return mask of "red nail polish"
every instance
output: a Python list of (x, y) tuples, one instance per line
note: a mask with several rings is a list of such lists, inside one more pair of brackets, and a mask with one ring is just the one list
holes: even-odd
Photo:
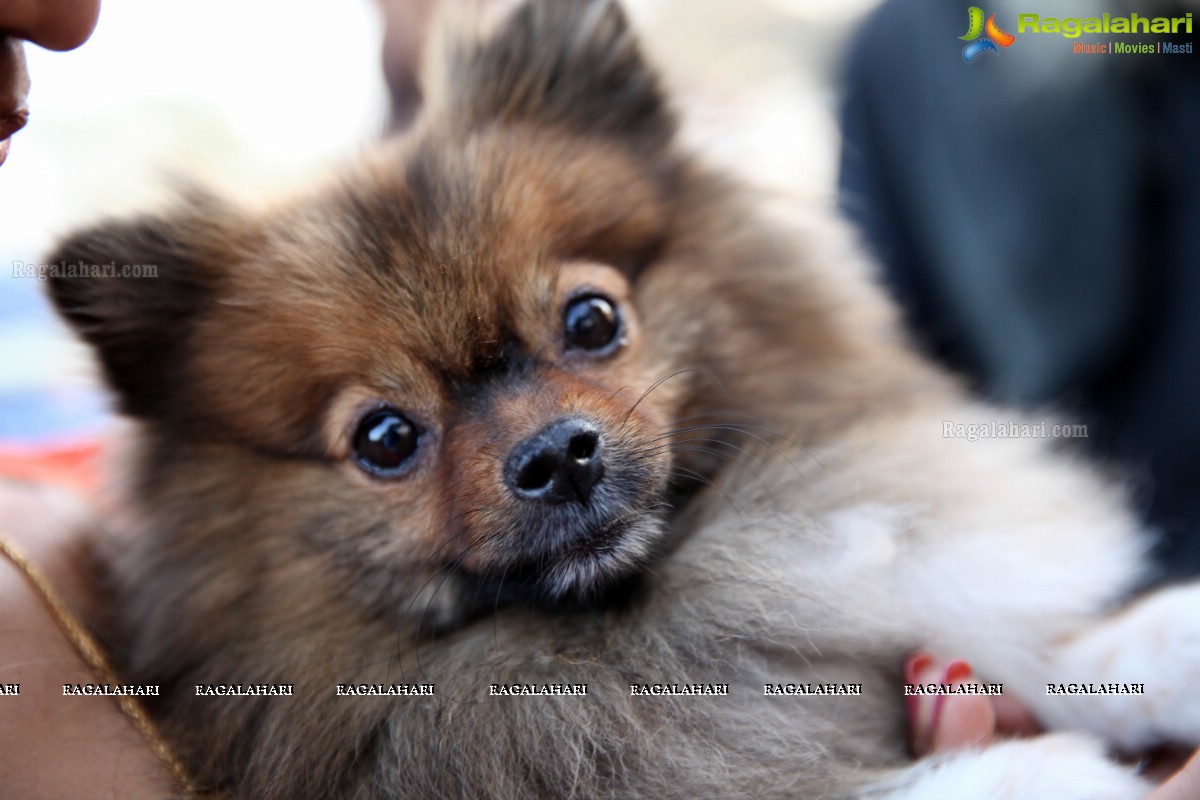
[(968, 662), (957, 660), (947, 666), (942, 682), (946, 684), (950, 684), (969, 679), (972, 675), (972, 670)]
[(925, 670), (932, 663), (933, 659), (930, 654), (922, 652), (918, 652), (909, 657), (905, 662), (904, 673), (906, 683), (911, 684), (917, 683), (919, 674)]

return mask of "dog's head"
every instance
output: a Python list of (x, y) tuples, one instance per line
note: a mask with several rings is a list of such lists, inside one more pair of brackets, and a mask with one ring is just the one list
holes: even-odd
[(139, 489), (157, 536), (162, 579), (189, 582), (188, 600), (216, 610), (243, 602), (246, 582), (307, 562), (344, 575), (347, 593), (388, 614), (413, 609), (452, 621), (468, 606), (514, 595), (545, 601), (594, 596), (638, 569), (661, 541), (681, 485), (709, 479), (731, 454), (735, 412), (775, 403), (805, 387), (784, 377), (806, 344), (812, 364), (838, 357), (819, 298), (810, 314), (768, 242), (738, 218), (730, 187), (698, 169), (676, 150), (673, 117), (616, 4), (603, 0), (533, 0), (488, 32), (451, 40), (430, 75), (425, 110), (412, 131), (313, 193), (254, 215), (197, 193), (169, 214), (101, 226), (69, 238), (53, 258), (64, 263), (156, 265), (157, 278), (56, 278), (50, 288), (59, 310), (94, 348), (125, 412), (143, 423), (146, 434)]

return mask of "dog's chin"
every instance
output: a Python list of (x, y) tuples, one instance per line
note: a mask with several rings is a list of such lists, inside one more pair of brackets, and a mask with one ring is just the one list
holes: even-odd
[(553, 544), (533, 553), (523, 553), (505, 564), (492, 566), (483, 574), (463, 573), (464, 587), (478, 610), (491, 611), (503, 606), (518, 605), (553, 611), (593, 610), (627, 602), (641, 584), (641, 576), (663, 535), (666, 521), (654, 512), (645, 511), (634, 515), (623, 515), (574, 531), (560, 532)]

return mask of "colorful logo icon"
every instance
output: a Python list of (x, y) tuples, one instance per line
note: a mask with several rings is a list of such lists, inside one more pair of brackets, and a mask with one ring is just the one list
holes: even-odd
[(1006, 48), (1013, 44), (1015, 37), (1001, 29), (995, 22), (995, 14), (989, 15), (985, 25), (983, 12), (981, 8), (972, 6), (968, 10), (968, 17), (969, 25), (967, 33), (959, 38), (969, 43), (963, 48), (963, 58), (965, 63), (969, 63), (977, 56), (986, 51), (998, 52), (998, 47)]

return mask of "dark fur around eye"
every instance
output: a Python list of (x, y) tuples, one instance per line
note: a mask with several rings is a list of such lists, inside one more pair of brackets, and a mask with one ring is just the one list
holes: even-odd
[(588, 294), (571, 299), (564, 309), (564, 327), (565, 345), (568, 350), (585, 351), (599, 355), (606, 355), (612, 352), (619, 346), (623, 325), (618, 306), (605, 296), (598, 294)]
[(387, 478), (401, 477), (411, 469), (414, 463), (420, 432), (416, 425), (401, 413), (391, 408), (381, 408), (368, 413), (360, 421), (355, 432), (353, 442), (353, 454), (358, 465), (370, 474)]

